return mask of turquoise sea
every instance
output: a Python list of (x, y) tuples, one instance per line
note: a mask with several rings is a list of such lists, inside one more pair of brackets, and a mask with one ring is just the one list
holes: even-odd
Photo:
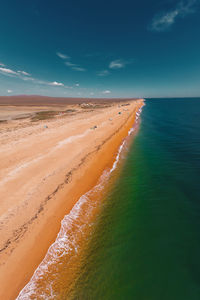
[(148, 300), (200, 300), (200, 294), (200, 98), (182, 99), (148, 99), (141, 115), (141, 121), (139, 130), (132, 142), (125, 161), (121, 169), (120, 174), (106, 196), (101, 212), (93, 225), (93, 231), (88, 240), (84, 258), (81, 265), (80, 274), (76, 282), (72, 297), (74, 299), (125, 299)]

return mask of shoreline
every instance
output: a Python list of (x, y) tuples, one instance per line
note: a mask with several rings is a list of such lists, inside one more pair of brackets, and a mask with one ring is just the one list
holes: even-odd
[[(31, 222), (25, 225), (26, 230), (21, 232), (20, 241), (10, 257), (0, 269), (0, 278), (1, 286), (5, 286), (1, 297), (4, 299), (13, 299), (17, 296), (19, 292), (29, 281), (33, 273), (44, 257), (50, 245), (54, 242), (60, 227), (60, 223), (64, 216), (69, 213), (77, 202), (79, 198), (94, 186), (105, 169), (110, 167), (114, 161), (114, 157), (124, 137), (126, 137), (135, 120), (136, 114), (136, 110), (143, 105), (143, 99), (134, 103), (131, 113), (128, 117), (123, 120), (115, 130), (111, 130), (107, 136), (90, 151), (87, 150), (86, 154), (79, 160), (77, 160), (77, 164), (65, 174), (63, 182), (58, 178), (59, 185), (45, 198), (45, 202), (39, 208), (37, 212), (32, 218), (33, 225)], [(13, 286), (12, 292), (8, 287)], [(66, 202), (66, 193), (68, 201)], [(79, 188), (77, 191), (77, 183)], [(38, 250), (38, 243), (40, 246)], [(1, 277), (2, 273), (4, 278)], [(36, 225), (34, 221), (38, 223)], [(10, 247), (8, 246), (5, 250)], [(24, 268), (25, 272), (22, 271)]]

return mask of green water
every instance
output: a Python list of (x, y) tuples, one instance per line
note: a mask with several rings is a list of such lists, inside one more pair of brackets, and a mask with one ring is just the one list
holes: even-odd
[(94, 226), (93, 233), (88, 242), (88, 246), (72, 298), (77, 299), (126, 299), (149, 300), (167, 300), (200, 299), (200, 99), (153, 99), (147, 101), (142, 113), (140, 129), (130, 148), (127, 158), (119, 177), (107, 196), (99, 216)]

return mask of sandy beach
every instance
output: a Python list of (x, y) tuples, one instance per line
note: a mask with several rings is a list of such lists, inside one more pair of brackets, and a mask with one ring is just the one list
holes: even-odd
[(134, 123), (137, 110), (143, 105), (143, 99), (133, 100), (129, 99), (125, 100), (120, 99), (109, 101), (104, 99), (95, 104), (90, 100), (84, 101), (79, 99), (74, 102), (72, 100), (67, 103), (63, 100), (57, 105), (47, 99), (42, 103), (38, 100), (37, 105), (33, 106), (31, 100), (28, 106), (25, 101), (19, 102), (0, 102), (0, 193), (1, 197), (0, 212), (0, 287), (0, 299), (15, 299), (20, 291), (30, 279), (37, 267), (44, 257), (49, 247), (54, 241), (60, 228), (61, 220), (73, 207), (80, 197), (96, 184), (103, 171), (111, 165), (122, 141)]

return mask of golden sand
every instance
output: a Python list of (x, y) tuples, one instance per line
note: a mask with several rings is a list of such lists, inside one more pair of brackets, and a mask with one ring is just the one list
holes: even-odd
[(99, 109), (90, 110), (62, 118), (38, 122), (31, 126), (23, 126), (23, 122), (18, 126), (9, 127), (4, 124), (5, 130), (2, 130), (0, 140), (1, 144), (0, 155), (1, 166), (0, 183), (1, 204), (0, 208), (1, 220), (0, 243), (0, 299), (14, 299), (19, 292), (30, 279), (34, 271), (44, 257), (49, 247), (53, 243), (60, 228), (60, 223), (63, 218), (72, 208), (78, 199), (95, 185), (104, 170), (112, 165), (114, 158), (119, 146), (133, 124), (136, 111), (144, 104), (142, 100), (130, 101), (130, 105), (125, 108), (120, 103), (112, 104), (112, 106)]

